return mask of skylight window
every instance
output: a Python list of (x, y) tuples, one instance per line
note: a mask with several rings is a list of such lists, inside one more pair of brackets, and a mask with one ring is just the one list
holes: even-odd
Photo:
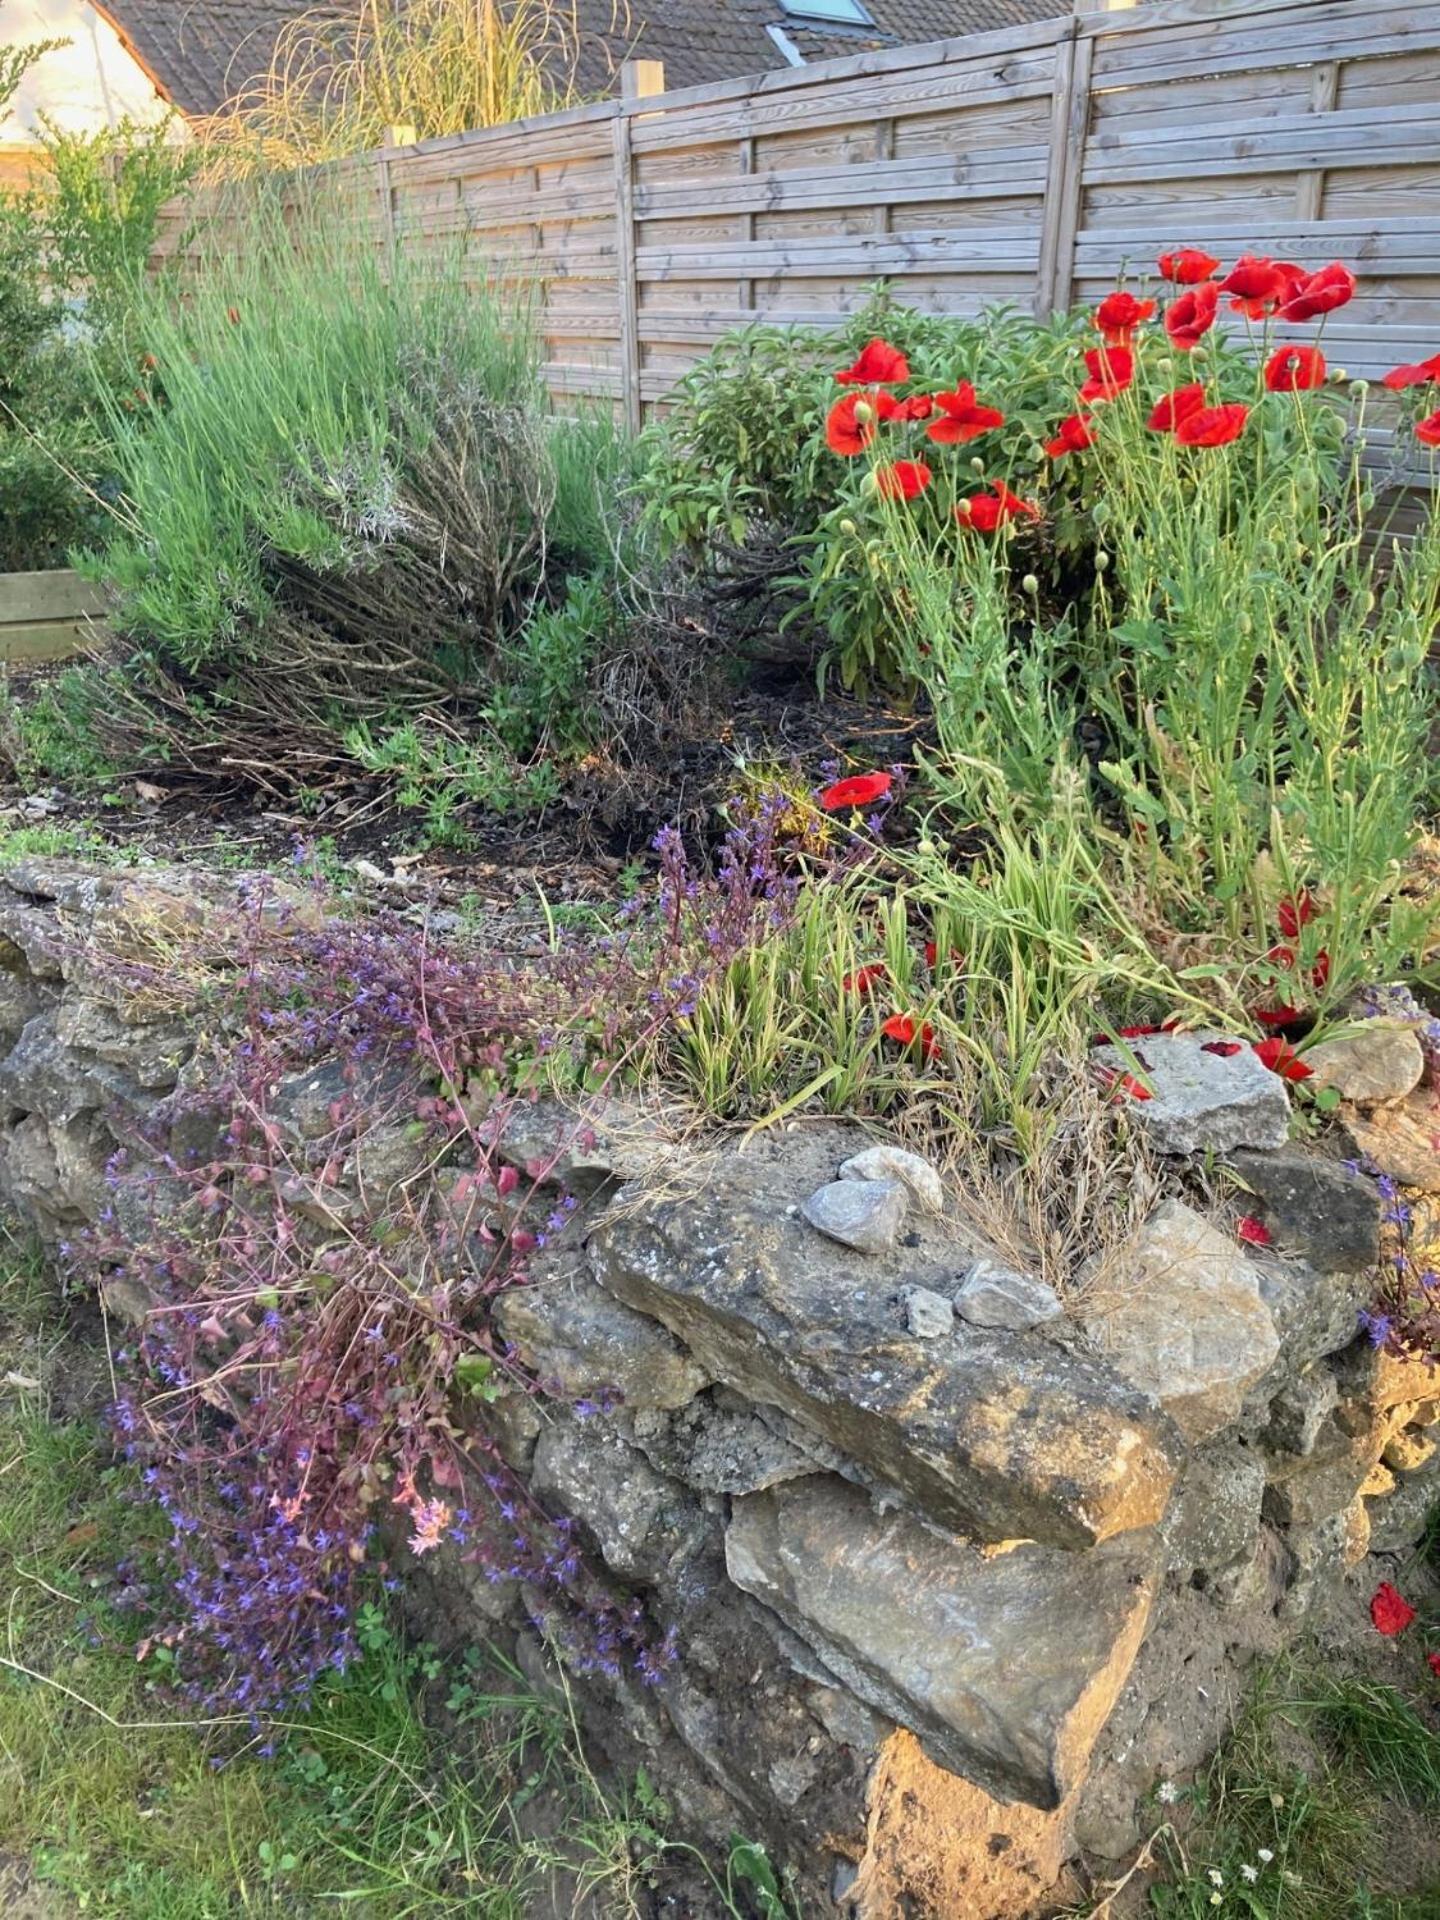
[(785, 14), (797, 20), (872, 26), (875, 21), (860, 0), (781, 0)]

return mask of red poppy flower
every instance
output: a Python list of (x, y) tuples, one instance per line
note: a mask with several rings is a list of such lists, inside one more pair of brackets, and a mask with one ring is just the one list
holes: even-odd
[(950, 445), (964, 444), (1004, 424), (1005, 415), (1000, 411), (977, 403), (973, 383), (963, 380), (953, 392), (938, 393), (933, 396), (934, 407), (942, 417), (935, 419), (927, 430), (928, 436), (935, 444)]
[(880, 421), (894, 418), (899, 408), (891, 396), (876, 390), (848, 394), (830, 409), (826, 425), (826, 442), (831, 451), (848, 458), (861, 454), (872, 444)]
[(993, 492), (975, 494), (958, 502), (954, 510), (960, 524), (980, 532), (994, 532), (1002, 523), (1020, 515), (1039, 520), (1042, 516), (1039, 507), (1016, 496), (1001, 479), (993, 483)]
[(1291, 271), (1303, 278), (1303, 269), (1285, 267), (1268, 257), (1248, 255), (1240, 256), (1230, 272), (1219, 284), (1219, 291), (1232, 295), (1231, 308), (1257, 320), (1275, 310), (1290, 284), (1286, 274)]
[(1164, 396), (1156, 403), (1147, 421), (1148, 428), (1154, 431), (1172, 431), (1183, 421), (1204, 408), (1206, 397), (1204, 385), (1196, 382), (1179, 388)]
[(1264, 1065), (1286, 1081), (1299, 1082), (1312, 1076), (1313, 1069), (1303, 1061), (1291, 1043), (1283, 1038), (1277, 1036), (1252, 1044), (1253, 1050)]
[(1418, 423), (1414, 430), (1416, 440), (1430, 447), (1440, 447), (1440, 409)]
[(1112, 1100), (1127, 1096), (1140, 1101), (1150, 1100), (1153, 1096), (1152, 1091), (1135, 1075), (1106, 1066), (1095, 1066), (1093, 1070), (1102, 1088), (1108, 1089)]
[(1322, 950), (1317, 954), (1315, 964), (1310, 973), (1311, 984), (1317, 992), (1323, 992), (1329, 980), (1331, 969), (1331, 960), (1327, 950)]
[(1416, 1611), (1390, 1582), (1381, 1582), (1371, 1600), (1369, 1610), (1372, 1623), (1379, 1633), (1387, 1637), (1394, 1637), (1406, 1630), (1416, 1618)]
[(1080, 400), (1088, 402), (1110, 400), (1126, 390), (1132, 382), (1134, 374), (1134, 354), (1124, 345), (1087, 350), (1084, 357), (1090, 376), (1079, 390)]
[(818, 804), (823, 810), (833, 812), (866, 806), (888, 795), (893, 783), (889, 772), (877, 771), (848, 777), (830, 785), (819, 796)]
[(1235, 1041), (1220, 1041), (1201, 1042), (1201, 1050), (1220, 1058), (1234, 1057), (1243, 1051), (1243, 1043)]
[(929, 1023), (918, 1023), (909, 1015), (893, 1015), (882, 1024), (881, 1031), (884, 1036), (908, 1048), (918, 1043), (923, 1059), (933, 1061), (941, 1057), (941, 1048)]
[(1062, 421), (1055, 437), (1045, 443), (1044, 450), (1050, 457), (1058, 459), (1070, 453), (1082, 451), (1092, 446), (1096, 438), (1091, 415), (1078, 413), (1072, 414)]
[(1119, 290), (1108, 295), (1100, 304), (1094, 316), (1094, 323), (1103, 336), (1107, 346), (1127, 347), (1131, 345), (1135, 328), (1152, 317), (1156, 310), (1156, 302), (1152, 300), (1139, 300), (1127, 291)]
[(1271, 392), (1294, 392), (1312, 390), (1323, 385), (1326, 377), (1326, 362), (1319, 348), (1312, 346), (1289, 345), (1277, 349), (1267, 361), (1265, 369), (1265, 386)]
[(158, 361), (156, 355), (152, 352), (147, 352), (142, 355), (139, 363), (142, 371), (155, 371), (158, 367)]
[(901, 459), (877, 469), (876, 475), (878, 490), (883, 497), (908, 501), (914, 499), (930, 485), (932, 477), (931, 468), (923, 462)]
[(863, 385), (892, 384), (905, 381), (910, 377), (908, 363), (903, 352), (881, 339), (875, 337), (864, 347), (853, 365), (835, 375), (837, 382), (843, 385)]
[(1272, 1236), (1268, 1228), (1254, 1215), (1247, 1215), (1240, 1218), (1236, 1228), (1237, 1236), (1243, 1243), (1258, 1246), (1269, 1246), (1272, 1241)]
[(883, 963), (872, 963), (844, 976), (842, 983), (843, 991), (863, 994), (871, 992), (878, 986), (889, 980), (888, 967)]
[(1355, 275), (1339, 261), (1330, 263), (1290, 290), (1279, 310), (1280, 317), (1290, 321), (1304, 321), (1321, 316), (1349, 302), (1356, 290), (1357, 283)]
[(1426, 1657), (1427, 1666), (1436, 1678), (1440, 1680), (1440, 1652), (1431, 1651)]
[(1248, 417), (1248, 408), (1239, 402), (1199, 409), (1179, 423), (1175, 431), (1176, 442), (1187, 447), (1215, 448), (1235, 441), (1244, 431)]
[[(924, 951), (927, 966), (933, 970), (937, 967), (938, 947), (936, 941), (932, 940), (926, 943)], [(958, 969), (964, 966), (964, 957), (957, 948), (951, 948), (949, 958), (949, 964)]]
[(1320, 910), (1310, 890), (1302, 888), (1297, 896), (1288, 896), (1280, 901), (1277, 911), (1277, 923), (1281, 933), (1289, 939), (1297, 938), (1302, 927), (1309, 924), (1318, 917)]
[(1164, 323), (1171, 344), (1183, 351), (1191, 351), (1214, 324), (1218, 303), (1219, 288), (1215, 282), (1207, 281), (1191, 287), (1172, 302), (1166, 311)]
[(1440, 382), (1440, 352), (1424, 361), (1399, 366), (1386, 373), (1382, 379), (1382, 385), (1393, 391), (1399, 391), (1430, 382)]
[(1183, 248), (1160, 256), (1157, 263), (1161, 277), (1175, 284), (1190, 286), (1207, 280), (1221, 263), (1217, 258), (1195, 248)]
[(909, 422), (921, 421), (930, 417), (934, 410), (934, 400), (930, 394), (918, 394), (899, 401), (896, 418)]

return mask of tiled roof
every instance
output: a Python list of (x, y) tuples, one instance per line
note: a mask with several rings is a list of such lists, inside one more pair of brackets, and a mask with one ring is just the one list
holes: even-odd
[[(874, 26), (826, 26), (787, 9), (782, 0), (574, 0), (579, 36), (578, 87), (587, 97), (613, 92), (618, 65), (628, 56), (663, 60), (668, 87), (698, 85), (785, 66), (785, 55), (765, 29), (777, 25), (807, 61), (841, 56), (875, 46), (909, 43), (1016, 25), (1068, 12), (1067, 0), (863, 0)], [(140, 60), (182, 110), (197, 115), (212, 113), (266, 70), (281, 27), (307, 7), (273, 0), (103, 0), (102, 7)], [(335, 0), (337, 14), (352, 12), (357, 0)]]

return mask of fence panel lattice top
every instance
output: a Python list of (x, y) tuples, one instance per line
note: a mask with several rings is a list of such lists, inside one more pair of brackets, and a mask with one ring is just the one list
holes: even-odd
[(1374, 0), (1173, 0), (1112, 13), (1087, 10), (1003, 32), (903, 48), (682, 92), (612, 101), (493, 130), (395, 148), (346, 164), (386, 242), (463, 232), (504, 271), (535, 283), (554, 392), (612, 397), (634, 422), (724, 333), (753, 319), (833, 324), (883, 279), (909, 304), (959, 314), (1004, 300), (1043, 313), (1150, 272), (1161, 248), (1195, 243), (1228, 260), (1248, 250), (1317, 266), (1339, 256), (1362, 276), (1358, 297), (1326, 325), (1330, 358), (1366, 376), (1440, 350), (1440, 0), (1386, 6)]

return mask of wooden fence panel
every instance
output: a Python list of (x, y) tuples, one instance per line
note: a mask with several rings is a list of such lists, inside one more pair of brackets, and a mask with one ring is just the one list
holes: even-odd
[(1159, 250), (1194, 243), (1224, 257), (1261, 252), (1317, 265), (1339, 256), (1361, 274), (1359, 297), (1327, 323), (1326, 346), (1353, 372), (1371, 375), (1440, 345), (1440, 0), (1160, 0), (1112, 12), (1099, 0), (1075, 0), (1073, 14), (1001, 32), (906, 47), (669, 94), (642, 93), (499, 129), (387, 149), (341, 169), (378, 236), (395, 246), (465, 234), (488, 270), (536, 289), (553, 391), (612, 399), (633, 424), (723, 334), (752, 319), (831, 325), (860, 304), (876, 280), (925, 309), (969, 313), (1002, 299), (1043, 314), (1151, 274)]

